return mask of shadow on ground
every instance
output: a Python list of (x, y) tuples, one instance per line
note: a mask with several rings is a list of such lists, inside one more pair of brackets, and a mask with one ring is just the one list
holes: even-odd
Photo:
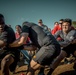
[(67, 71), (60, 74), (58, 75), (76, 75), (76, 71), (74, 70), (70, 71)]
[[(73, 69), (74, 63), (70, 63), (72, 64), (66, 64), (60, 65), (56, 68), (52, 74), (53, 75), (76, 75), (76, 71)], [(28, 66), (26, 65), (19, 67), (16, 68), (15, 73), (10, 73), (10, 75), (20, 75), (21, 73), (26, 74), (26, 72), (28, 68)], [(45, 75), (47, 75), (47, 74), (49, 70), (48, 67), (45, 71)], [(35, 73), (35, 75), (38, 75), (39, 70), (38, 69)], [(1, 75), (1, 71), (0, 70), (0, 75)]]

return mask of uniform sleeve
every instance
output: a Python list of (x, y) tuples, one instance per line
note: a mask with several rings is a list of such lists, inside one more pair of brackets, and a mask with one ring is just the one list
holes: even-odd
[(7, 42), (8, 44), (13, 43), (16, 39), (14, 30), (12, 28), (8, 28), (7, 31), (8, 35), (7, 38)]
[(7, 32), (2, 32), (2, 34), (0, 36), (0, 40), (4, 40), (2, 41), (7, 42)]
[(61, 33), (60, 29), (59, 31), (57, 31), (54, 35), (55, 38), (57, 39), (60, 35), (60, 31)]

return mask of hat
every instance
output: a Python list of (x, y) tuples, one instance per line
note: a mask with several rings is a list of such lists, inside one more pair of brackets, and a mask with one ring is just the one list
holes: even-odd
[(42, 23), (42, 19), (39, 19), (38, 23)]

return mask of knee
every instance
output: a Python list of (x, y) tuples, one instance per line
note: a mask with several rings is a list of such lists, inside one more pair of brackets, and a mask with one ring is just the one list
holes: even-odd
[(1, 62), (1, 68), (4, 67), (8, 67), (8, 61), (7, 63), (8, 60), (3, 59)]
[(38, 68), (42, 66), (33, 60), (30, 62), (30, 67), (34, 70), (38, 69)]
[(34, 70), (35, 65), (31, 60), (30, 64), (30, 68)]
[(58, 56), (63, 59), (63, 58), (67, 56), (67, 53), (65, 51), (61, 51), (60, 55)]

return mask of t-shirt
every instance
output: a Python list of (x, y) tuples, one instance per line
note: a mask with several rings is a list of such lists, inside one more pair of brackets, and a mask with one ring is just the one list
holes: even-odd
[(3, 31), (0, 35), (0, 40), (2, 40), (8, 44), (9, 44), (15, 41), (16, 40), (15, 35), (15, 34), (12, 28), (7, 26), (8, 25), (5, 25), (4, 32)]
[[(4, 29), (4, 33), (3, 31), (0, 35), (0, 40), (2, 40), (6, 43), (5, 47), (1, 48), (3, 47), (0, 47), (0, 59), (2, 59), (5, 55), (10, 54), (10, 53), (14, 55), (16, 60), (18, 59), (20, 58), (19, 57), (19, 52), (18, 48), (12, 47), (14, 48), (10, 47), (9, 48), (9, 44), (13, 43), (16, 39), (15, 36), (14, 30), (10, 27), (9, 28), (6, 24), (5, 26)], [(16, 58), (17, 58), (17, 59), (16, 59)]]
[(2, 49), (0, 48), (1, 49), (0, 52), (0, 62), (7, 54), (11, 54), (14, 58), (14, 62), (10, 65), (9, 69), (11, 70), (9, 71), (14, 71), (16, 66), (19, 59), (20, 53), (18, 49), (18, 48), (13, 47), (15, 48), (9, 47), (9, 43), (10, 45), (12, 43), (16, 40), (14, 31), (10, 26), (9, 28), (6, 24), (5, 26), (4, 29), (4, 33), (3, 31), (1, 35), (0, 33), (0, 40), (3, 40), (6, 44), (6, 46)]
[(71, 45), (71, 43), (75, 38), (76, 40), (76, 30), (72, 30), (67, 33), (69, 34), (65, 34), (62, 30), (60, 30), (56, 32), (54, 36), (55, 38), (59, 37), (63, 40), (59, 42), (61, 46), (65, 47), (69, 45), (70, 43)]
[(16, 39), (15, 36), (15, 34), (12, 28), (7, 26), (8, 25), (5, 25), (4, 30), (0, 35), (0, 40), (3, 40), (6, 44), (6, 46), (2, 49), (7, 51), (10, 52), (8, 51), (17, 52), (19, 50), (15, 50), (18, 48), (13, 48), (9, 47), (9, 44), (13, 43)]
[(51, 33), (49, 32), (48, 34), (47, 31), (43, 28), (41, 27), (36, 24), (32, 23), (26, 23), (22, 25), (22, 32), (24, 32), (28, 33), (30, 38), (34, 45), (40, 48), (42, 46), (46, 44), (50, 44), (48, 43), (53, 44), (58, 44), (58, 43)]

